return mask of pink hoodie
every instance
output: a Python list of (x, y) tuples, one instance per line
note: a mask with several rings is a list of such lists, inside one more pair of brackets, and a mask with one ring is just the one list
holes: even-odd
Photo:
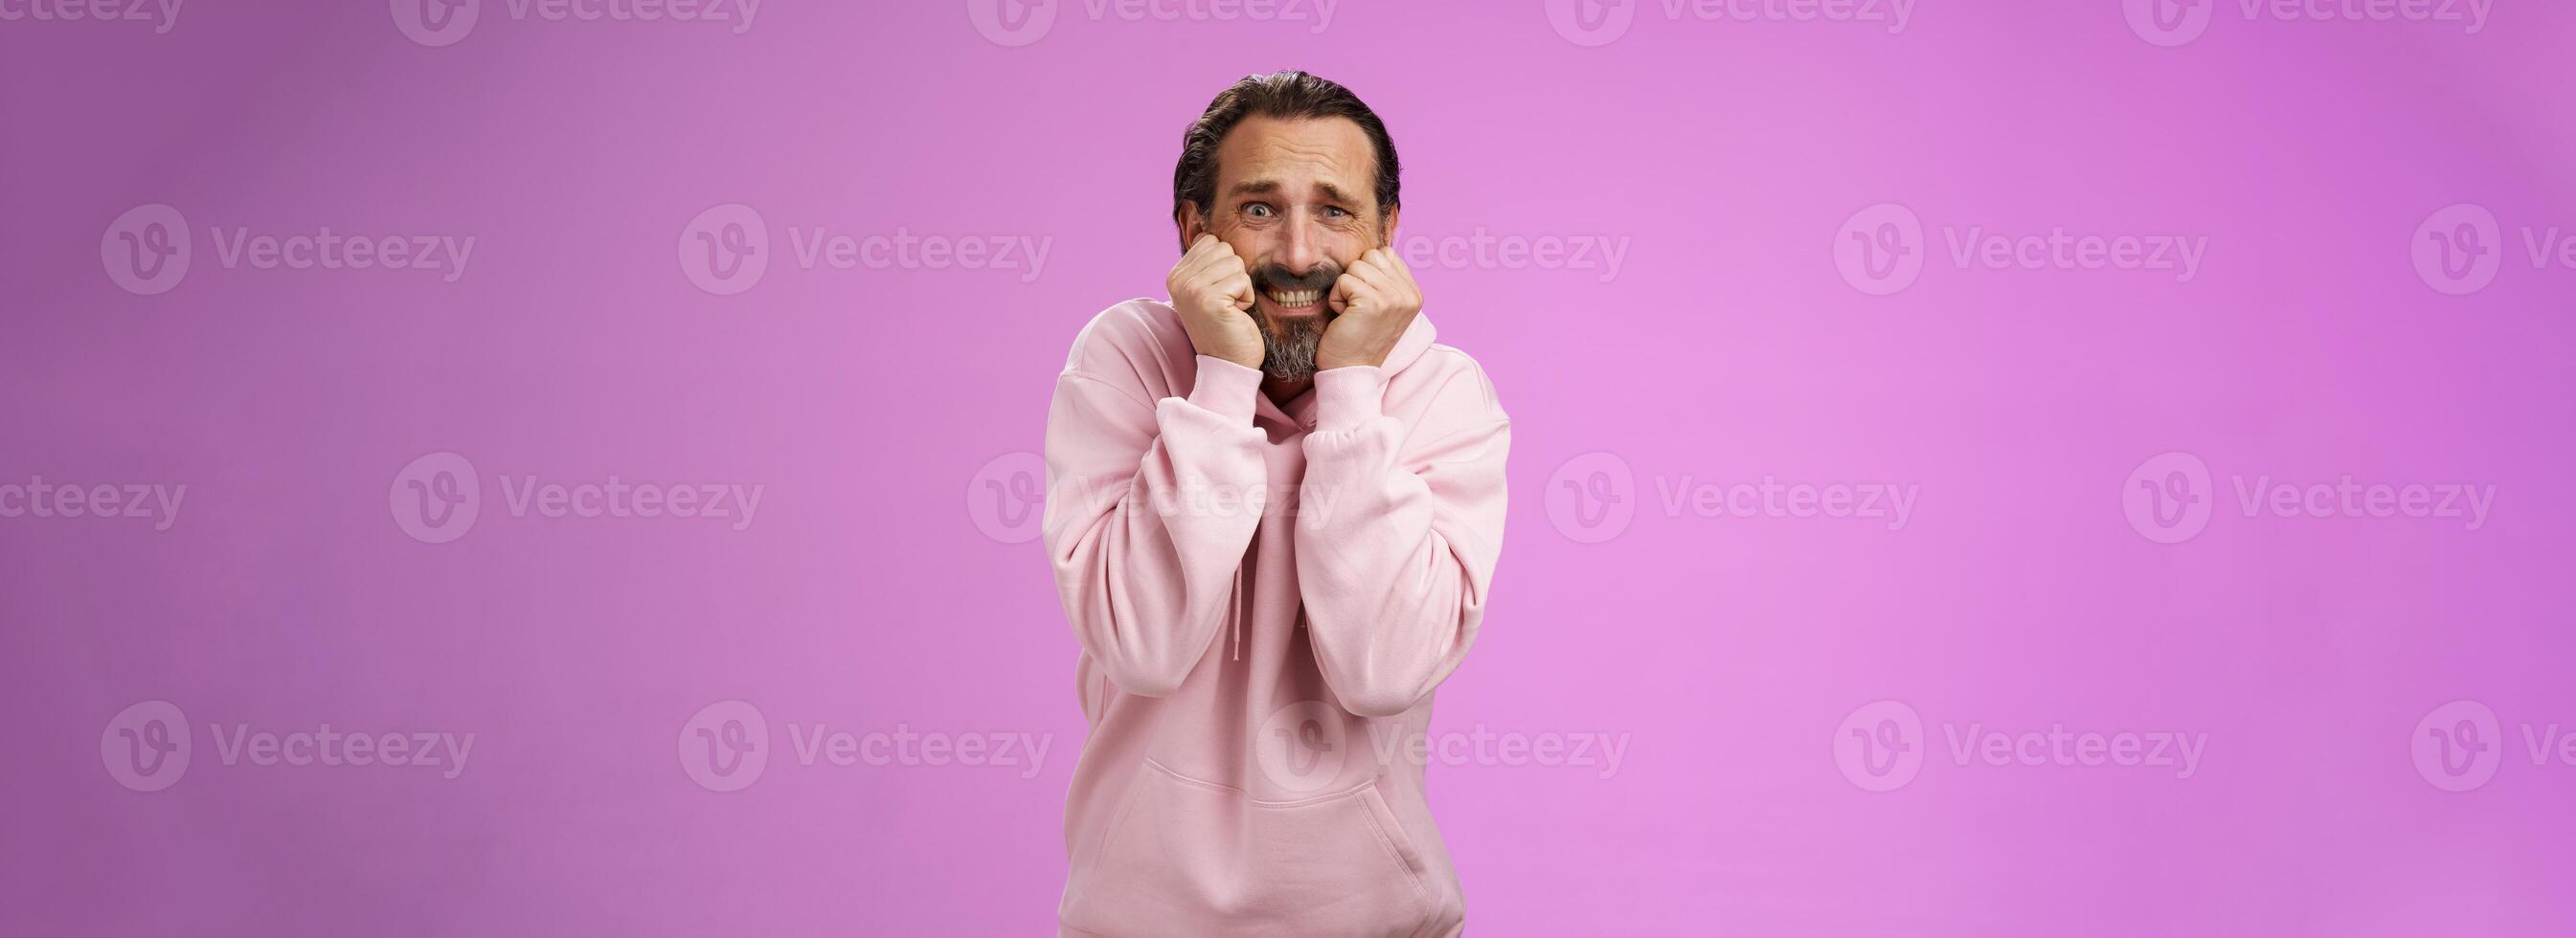
[(1413, 742), (1427, 730), (1435, 688), (1461, 663), (1476, 634), (1504, 532), (1508, 422), (1483, 371), (1462, 351), (1435, 343), (1432, 323), (1417, 316), (1383, 366), (1328, 369), (1285, 412), (1260, 391), (1261, 372), (1195, 353), (1169, 305), (1139, 298), (1104, 310), (1076, 338), (1050, 407), (1046, 537), (1064, 607), (1082, 647), (1076, 687), (1091, 727), (1068, 795), (1066, 832), (1070, 872), (1059, 910), (1064, 935), (1448, 936), (1463, 931), (1463, 895), (1424, 796), (1422, 761)]

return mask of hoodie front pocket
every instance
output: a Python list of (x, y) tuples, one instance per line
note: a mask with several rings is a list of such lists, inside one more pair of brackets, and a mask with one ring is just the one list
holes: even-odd
[(1299, 934), (1411, 935), (1434, 911), (1421, 860), (1372, 783), (1295, 801), (1261, 801), (1236, 788), (1184, 777), (1149, 759), (1089, 868), (1076, 878), (1081, 887), (1065, 909), (1067, 925), (1111, 935), (1200, 935), (1258, 927)]

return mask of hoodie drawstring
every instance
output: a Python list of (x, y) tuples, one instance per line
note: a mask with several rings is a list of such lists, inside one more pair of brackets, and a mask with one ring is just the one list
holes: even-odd
[(1244, 660), (1244, 569), (1234, 566), (1234, 595), (1226, 599), (1226, 616), (1234, 619), (1234, 660)]

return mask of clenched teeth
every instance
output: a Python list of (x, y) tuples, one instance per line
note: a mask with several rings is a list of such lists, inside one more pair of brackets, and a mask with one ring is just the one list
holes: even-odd
[(1318, 290), (1292, 291), (1291, 292), (1273, 291), (1267, 294), (1272, 301), (1281, 306), (1292, 307), (1310, 305), (1320, 300), (1322, 291)]

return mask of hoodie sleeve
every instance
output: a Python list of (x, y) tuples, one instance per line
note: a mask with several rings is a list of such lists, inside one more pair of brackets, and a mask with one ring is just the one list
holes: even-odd
[(1187, 398), (1168, 397), (1149, 403), (1132, 380), (1121, 382), (1081, 368), (1078, 348), (1075, 363), (1059, 376), (1046, 434), (1047, 512), (1044, 533), (1064, 609), (1082, 646), (1119, 690), (1159, 697), (1176, 691), (1200, 660), (1223, 624), (1238, 570), (1262, 514), (1256, 493), (1267, 483), (1262, 431), (1252, 422), (1261, 372), (1205, 355), (1196, 357), (1197, 377)]
[(1381, 410), (1386, 377), (1378, 367), (1331, 368), (1316, 375), (1318, 425), (1304, 443), (1308, 463), (1301, 487), (1296, 542), (1300, 585), (1313, 647), (1324, 676), (1349, 711), (1364, 716), (1392, 716), (1413, 708), (1459, 665), (1475, 637), (1504, 532), (1509, 424), (1480, 371), (1471, 366), (1453, 374), (1411, 433)]

